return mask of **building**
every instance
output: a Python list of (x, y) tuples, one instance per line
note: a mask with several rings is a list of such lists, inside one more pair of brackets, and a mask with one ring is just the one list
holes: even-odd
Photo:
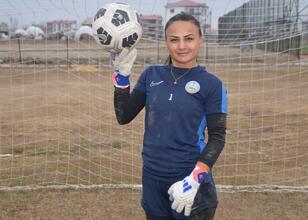
[(274, 39), (282, 39), (298, 32), (297, 19), (298, 21), (298, 1), (294, 0), (250, 0), (239, 7), (231, 11), (218, 19), (218, 38), (219, 42), (224, 44), (246, 42), (253, 42)]
[(202, 30), (203, 33), (206, 34), (207, 30), (210, 26), (209, 14), (209, 10), (208, 6), (204, 3), (200, 3), (190, 0), (179, 0), (181, 1), (176, 1), (168, 2), (165, 6), (165, 22), (166, 22), (173, 16), (178, 13), (183, 12), (193, 15), (200, 23)]
[(162, 16), (158, 15), (140, 15), (140, 21), (142, 25), (143, 31), (143, 36), (147, 38), (157, 39), (161, 39), (164, 35), (163, 31), (163, 26), (162, 22), (163, 20)]
[(58, 33), (64, 33), (72, 31), (77, 29), (77, 21), (75, 20), (55, 20), (47, 22), (47, 34)]

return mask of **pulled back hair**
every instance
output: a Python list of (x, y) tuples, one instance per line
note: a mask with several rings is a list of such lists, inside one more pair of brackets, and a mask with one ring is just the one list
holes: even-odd
[[(165, 31), (165, 40), (167, 37), (166, 32), (170, 25), (177, 21), (187, 21), (193, 23), (198, 29), (199, 35), (202, 36), (202, 33), (200, 23), (195, 17), (187, 13), (183, 12), (182, 12), (175, 15), (168, 20), (165, 26), (164, 33)], [(169, 55), (165, 63), (168, 64), (172, 64), (172, 61), (170, 55)]]
[(165, 26), (165, 39), (166, 37), (166, 32), (170, 25), (175, 22), (178, 21), (185, 21), (192, 22), (198, 29), (200, 37), (201, 35), (202, 37), (202, 33), (200, 23), (195, 17), (187, 13), (183, 12), (182, 12), (175, 15), (169, 19)]

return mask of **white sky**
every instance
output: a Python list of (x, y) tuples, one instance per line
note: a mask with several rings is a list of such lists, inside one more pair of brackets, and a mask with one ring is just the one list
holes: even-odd
[[(161, 15), (164, 19), (165, 15), (165, 10), (164, 6), (169, 0), (119, 0), (115, 1), (105, 0), (0, 0), (0, 23), (3, 22), (10, 24), (10, 17), (18, 21), (18, 27), (28, 26), (33, 23), (45, 23), (46, 21), (58, 19), (68, 19), (77, 20), (79, 24), (87, 17), (93, 17), (97, 10), (103, 5), (110, 2), (123, 2), (131, 5), (141, 14), (154, 14)], [(217, 26), (218, 17), (230, 11), (248, 1), (249, 0), (194, 0), (194, 1), (207, 4), (212, 12), (212, 26), (216, 28)], [(300, 0), (302, 5), (308, 5), (308, 0)]]

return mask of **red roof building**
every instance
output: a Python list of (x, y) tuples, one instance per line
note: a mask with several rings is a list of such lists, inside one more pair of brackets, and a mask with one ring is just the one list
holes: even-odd
[(209, 7), (204, 3), (200, 3), (195, 1), (189, 0), (179, 0), (181, 1), (176, 1), (168, 2), (165, 6), (166, 13), (166, 18), (165, 23), (173, 16), (179, 13), (184, 12), (193, 15), (200, 23), (203, 33), (206, 33), (207, 31), (206, 29), (210, 26), (209, 23)]
[(61, 32), (63, 33), (68, 32), (77, 28), (77, 21), (75, 20), (55, 20), (47, 22), (47, 33), (54, 33)]

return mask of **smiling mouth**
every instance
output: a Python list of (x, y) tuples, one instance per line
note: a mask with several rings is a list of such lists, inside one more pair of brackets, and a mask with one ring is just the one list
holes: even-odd
[(188, 55), (188, 53), (178, 53), (179, 56), (184, 56)]

